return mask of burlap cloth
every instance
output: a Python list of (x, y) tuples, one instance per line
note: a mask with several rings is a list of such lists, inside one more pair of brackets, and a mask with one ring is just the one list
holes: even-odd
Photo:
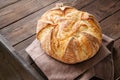
[(110, 38), (104, 35), (103, 36), (103, 43), (101, 47), (96, 55), (90, 59), (80, 63), (71, 65), (69, 64), (65, 64), (58, 61), (50, 57), (41, 49), (39, 41), (35, 39), (26, 49), (26, 50), (30, 56), (36, 64), (39, 67), (49, 80), (74, 80), (72, 79), (80, 80), (84, 80), (95, 79), (100, 80), (98, 79), (102, 80), (100, 79), (107, 80), (113, 80), (114, 70), (113, 66), (113, 62), (111, 53), (112, 51), (113, 39)]

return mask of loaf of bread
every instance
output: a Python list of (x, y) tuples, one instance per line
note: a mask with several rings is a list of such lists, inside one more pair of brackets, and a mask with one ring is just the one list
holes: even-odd
[(48, 55), (57, 60), (68, 64), (73, 64), (84, 61), (92, 57), (96, 54), (99, 49), (101, 45), (102, 36), (101, 29), (98, 23), (94, 17), (94, 16), (86, 12), (77, 10), (73, 7), (67, 6), (58, 6), (51, 9), (49, 10), (42, 15), (38, 21), (37, 28), (37, 38), (40, 42), (40, 45), (41, 47)]

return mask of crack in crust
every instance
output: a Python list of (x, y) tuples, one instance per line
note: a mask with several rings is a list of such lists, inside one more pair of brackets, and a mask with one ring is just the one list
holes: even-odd
[(96, 54), (99, 49), (101, 45), (102, 36), (101, 29), (98, 23), (94, 17), (90, 14), (86, 12), (80, 11), (72, 7), (68, 6), (62, 6), (60, 7), (56, 7), (50, 10), (43, 14), (39, 20), (38, 19), (37, 30), (37, 38), (40, 42), (41, 46), (46, 53), (50, 56), (60, 61), (65, 63), (72, 64), (76, 63), (81, 62), (88, 59), (92, 57)]

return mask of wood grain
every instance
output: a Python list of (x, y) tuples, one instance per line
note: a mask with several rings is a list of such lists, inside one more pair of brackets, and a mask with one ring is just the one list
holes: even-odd
[[(53, 7), (54, 6), (56, 5), (54, 4), (51, 5), (46, 7), (35, 13), (30, 15), (30, 16), (23, 18), (25, 19), (19, 20), (19, 21), (15, 23), (10, 25), (10, 26), (3, 28), (0, 32), (0, 33), (4, 35), (6, 39), (10, 41), (12, 45), (13, 45), (21, 41), (34, 34), (35, 34), (36, 27), (38, 18), (47, 10)], [(19, 37), (16, 36), (20, 35), (19, 36)]]
[(120, 37), (120, 10), (108, 18), (101, 22), (101, 25), (103, 33), (109, 36), (114, 39), (116, 39)]
[(35, 38), (35, 36), (33, 36), (28, 39), (22, 42), (18, 45), (17, 45), (13, 47), (17, 50), (15, 51), (18, 51), (20, 56), (26, 61), (27, 61), (28, 64), (32, 64), (33, 62), (29, 56), (28, 55), (26, 51), (25, 52), (25, 48), (29, 47), (27, 46), (31, 44), (29, 43), (33, 43), (32, 42)]
[(96, 2), (89, 4), (91, 5), (84, 7), (86, 8), (84, 8), (80, 10), (86, 11), (92, 14), (96, 17), (98, 21), (100, 21), (107, 17), (111, 15), (115, 12), (120, 9), (119, 5), (120, 7), (120, 0), (99, 0), (95, 1)]
[(7, 6), (17, 2), (18, 1), (20, 0), (0, 0), (0, 9), (1, 9)]
[(18, 2), (9, 6), (2, 9), (0, 9), (0, 28), (4, 28), (3, 27), (12, 23), (24, 17), (29, 15), (34, 12), (46, 6), (47, 5), (52, 3), (56, 1), (57, 0), (43, 0), (45, 1), (41, 0), (40, 1), (38, 0), (22, 0)]
[(82, 8), (86, 6), (87, 6), (97, 0), (58, 0), (63, 3), (64, 3), (64, 5), (72, 6), (78, 9)]
[(120, 37), (119, 39), (115, 41), (114, 46), (114, 50), (113, 54), (114, 64), (115, 72), (114, 70), (115, 74), (115, 79), (119, 77), (120, 75)]

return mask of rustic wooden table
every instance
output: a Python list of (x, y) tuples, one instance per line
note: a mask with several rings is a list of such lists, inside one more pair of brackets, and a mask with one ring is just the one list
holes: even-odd
[(116, 79), (119, 75), (120, 76), (120, 38), (120, 0), (0, 0), (0, 34), (2, 34), (11, 44), (19, 53), (19, 54), (27, 63), (28, 64), (32, 65), (38, 72), (39, 74), (39, 70), (34, 63), (30, 58), (26, 52), (25, 53), (25, 49), (35, 38), (35, 33), (37, 21), (40, 16), (47, 10), (55, 6), (56, 3), (61, 2), (71, 5), (75, 7), (80, 10), (86, 11), (94, 15), (96, 15), (95, 16), (99, 22), (102, 28), (103, 33), (114, 39), (115, 39), (114, 49), (116, 52), (116, 54), (113, 53), (114, 62), (115, 66), (115, 77)]

